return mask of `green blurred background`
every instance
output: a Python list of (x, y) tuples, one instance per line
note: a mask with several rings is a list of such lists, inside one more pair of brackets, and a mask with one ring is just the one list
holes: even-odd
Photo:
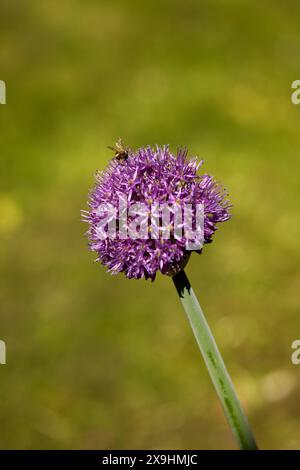
[(170, 278), (159, 276), (154, 283), (112, 277), (93, 261), (84, 234), (87, 227), (80, 221), (80, 209), (86, 208), (86, 198), (96, 170), (103, 168), (111, 156), (106, 147), (120, 136), (133, 148), (144, 144), (169, 143), (174, 151), (181, 144), (205, 159), (205, 170), (227, 185), (234, 207), (234, 217), (217, 232), (213, 243), (199, 256), (194, 255), (186, 269), (218, 341), (261, 448), (300, 448), (300, 366), (291, 365), (291, 342), (300, 338), (299, 233), (300, 106), (291, 105), (291, 82), (300, 78), (299, 1), (208, 0), (118, 1), (74, 0), (0, 0), (0, 78), (7, 84), (7, 104), (0, 107), (1, 182), (0, 193), (0, 242), (1, 266), (0, 305), (0, 338), (7, 344), (7, 364), (0, 366), (0, 448), (85, 448), (170, 448), (227, 449), (235, 446)]

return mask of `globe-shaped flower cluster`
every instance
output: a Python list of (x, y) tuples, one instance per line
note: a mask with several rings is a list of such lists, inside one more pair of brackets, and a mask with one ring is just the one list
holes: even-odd
[(166, 239), (161, 235), (156, 238), (152, 238), (149, 228), (149, 238), (122, 238), (117, 232), (115, 237), (104, 238), (99, 236), (99, 206), (107, 204), (117, 207), (121, 196), (125, 198), (129, 209), (133, 204), (142, 203), (148, 206), (155, 204), (176, 204), (180, 206), (191, 205), (195, 208), (197, 204), (202, 204), (204, 209), (203, 232), (203, 243), (210, 243), (216, 228), (216, 224), (228, 220), (230, 216), (230, 204), (223, 186), (217, 183), (212, 176), (197, 173), (203, 162), (195, 158), (188, 159), (186, 150), (179, 150), (176, 155), (171, 153), (168, 146), (161, 147), (157, 146), (153, 148), (149, 146), (135, 151), (129, 151), (126, 159), (113, 158), (104, 171), (98, 172), (96, 176), (96, 184), (88, 198), (89, 211), (83, 211), (84, 220), (89, 224), (88, 234), (90, 249), (97, 253), (97, 258), (113, 275), (122, 272), (129, 278), (143, 278), (154, 280), (158, 271), (164, 274), (174, 274), (185, 264), (190, 254), (187, 250), (185, 237), (178, 238), (173, 235)]

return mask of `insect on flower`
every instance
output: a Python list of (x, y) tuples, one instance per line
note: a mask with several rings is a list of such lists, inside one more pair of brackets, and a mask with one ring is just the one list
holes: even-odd
[[(189, 160), (186, 149), (179, 149), (175, 155), (170, 151), (168, 146), (143, 147), (136, 150), (124, 149), (119, 139), (114, 149), (116, 156), (97, 177), (95, 185), (88, 199), (89, 209), (82, 218), (89, 224), (88, 235), (90, 249), (97, 253), (97, 260), (105, 266), (113, 274), (123, 272), (129, 278), (142, 278), (154, 280), (159, 271), (163, 274), (172, 274), (183, 268), (188, 259), (189, 251), (202, 252), (197, 248), (187, 249), (187, 242), (197, 241), (196, 245), (202, 245), (202, 235), (204, 244), (210, 243), (219, 223), (230, 219), (230, 205), (226, 191), (211, 175), (197, 173), (203, 162), (194, 157)], [(151, 228), (158, 227), (158, 234), (150, 232), (146, 229), (147, 235), (142, 235), (142, 231), (138, 233), (141, 227), (137, 222), (139, 215), (132, 215), (136, 204), (145, 206), (147, 215), (145, 220), (149, 223), (148, 210), (158, 206), (174, 206), (176, 200), (176, 209), (184, 218), (181, 224), (182, 232), (174, 236), (176, 220), (174, 213), (168, 215), (164, 231), (162, 230), (163, 220), (162, 213), (158, 218), (150, 216)], [(101, 223), (97, 212), (102, 205), (116, 208), (119, 215), (120, 194), (126, 203), (126, 210), (125, 236), (121, 235), (119, 219), (116, 224), (119, 232), (115, 237), (101, 237), (99, 230)], [(195, 230), (197, 221), (197, 209), (198, 205), (203, 205), (203, 230)], [(134, 237), (129, 236), (134, 225), (138, 228)], [(193, 223), (190, 227), (189, 218)], [(171, 223), (171, 230), (167, 228)]]
[(122, 140), (120, 137), (115, 144), (115, 146), (114, 147), (110, 146), (108, 146), (109, 149), (115, 152), (115, 157), (118, 161), (123, 162), (127, 160), (128, 156), (128, 148), (125, 148), (123, 145)]

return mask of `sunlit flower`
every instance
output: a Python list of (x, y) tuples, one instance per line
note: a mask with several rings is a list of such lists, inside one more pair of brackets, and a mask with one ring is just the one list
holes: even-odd
[[(204, 206), (203, 235), (203, 242), (208, 243), (212, 241), (212, 237), (216, 229), (216, 224), (228, 220), (230, 216), (229, 210), (230, 206), (223, 187), (216, 182), (212, 176), (197, 173), (203, 162), (196, 158), (188, 159), (186, 150), (181, 150), (175, 155), (170, 152), (168, 146), (152, 148), (149, 146), (135, 151), (128, 151), (128, 157), (121, 161), (114, 157), (104, 171), (98, 173), (96, 177), (96, 184), (90, 194), (88, 202), (89, 210), (84, 212), (84, 219), (89, 225), (88, 235), (91, 250), (97, 253), (97, 259), (113, 274), (124, 272), (128, 278), (143, 278), (154, 280), (158, 271), (164, 274), (173, 274), (182, 268), (188, 259), (190, 252), (186, 247), (186, 237), (176, 237), (172, 231), (169, 238), (165, 239), (160, 231), (159, 238), (152, 238), (149, 228), (149, 238), (124, 239), (117, 233), (115, 238), (101, 238), (97, 229), (99, 222), (99, 207), (104, 204), (109, 204), (117, 208), (121, 196), (125, 197), (128, 208), (137, 203), (142, 203), (149, 207), (154, 204), (167, 204), (179, 206), (183, 209), (186, 204), (195, 207), (200, 204)], [(186, 223), (183, 219), (183, 230)], [(193, 251), (201, 252), (201, 248)]]

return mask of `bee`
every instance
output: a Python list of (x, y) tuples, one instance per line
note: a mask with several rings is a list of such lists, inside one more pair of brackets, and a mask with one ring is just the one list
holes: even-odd
[(129, 155), (128, 148), (124, 148), (121, 138), (119, 138), (115, 144), (115, 146), (114, 147), (110, 146), (108, 148), (113, 151), (115, 152), (115, 157), (118, 161), (123, 162), (125, 162), (127, 159)]

